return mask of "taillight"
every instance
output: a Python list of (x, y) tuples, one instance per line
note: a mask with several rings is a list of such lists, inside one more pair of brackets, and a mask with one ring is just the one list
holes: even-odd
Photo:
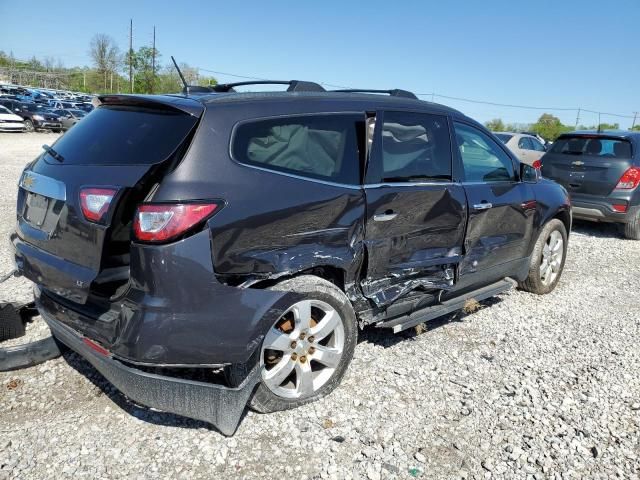
[(540, 170), (542, 166), (542, 163), (540, 159), (536, 160), (532, 163), (533, 168)]
[(636, 167), (631, 167), (626, 170), (620, 179), (615, 189), (623, 189), (627, 190), (636, 188), (640, 183), (640, 168)]
[(182, 235), (211, 216), (221, 205), (216, 203), (191, 203), (187, 204), (141, 204), (136, 211), (133, 228), (136, 239), (149, 242), (163, 242), (173, 239)]
[(109, 188), (84, 188), (80, 190), (80, 200), (82, 213), (87, 220), (94, 222), (100, 222), (108, 211), (111, 203), (117, 192), (117, 189)]

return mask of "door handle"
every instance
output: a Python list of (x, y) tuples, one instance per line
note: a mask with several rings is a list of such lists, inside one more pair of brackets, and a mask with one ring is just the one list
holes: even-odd
[(473, 206), (475, 210), (488, 210), (488, 209), (492, 208), (493, 205), (492, 204), (487, 202), (485, 202), (478, 204), (474, 204)]
[(375, 222), (376, 221), (381, 222), (388, 221), (392, 220), (396, 218), (398, 214), (393, 212), (394, 211), (386, 211), (385, 213), (381, 214), (375, 214), (373, 218)]

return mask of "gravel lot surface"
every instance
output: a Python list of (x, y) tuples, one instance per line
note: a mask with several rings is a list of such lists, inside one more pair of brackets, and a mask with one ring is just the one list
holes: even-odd
[[(363, 331), (352, 364), (340, 388), (320, 402), (290, 411), (267, 415), (248, 413), (234, 438), (226, 438), (202, 423), (131, 405), (86, 362), (74, 354), (25, 370), (0, 374), (0, 479), (85, 478), (342, 478), (639, 478), (640, 470), (640, 243), (622, 239), (615, 226), (576, 224), (563, 277), (556, 291), (544, 298), (516, 291), (484, 303), (477, 313), (449, 317), (430, 325), (427, 333), (394, 335), (383, 331)], [(0, 164), (2, 169), (0, 235), (5, 240), (14, 224), (16, 184), (23, 165), (56, 135), (34, 134), (0, 135)], [(27, 301), (31, 289), (26, 281), (14, 278), (0, 287), (0, 300)], [(0, 242), (0, 273), (12, 267), (6, 240)], [(28, 339), (47, 332), (39, 318), (30, 325)]]

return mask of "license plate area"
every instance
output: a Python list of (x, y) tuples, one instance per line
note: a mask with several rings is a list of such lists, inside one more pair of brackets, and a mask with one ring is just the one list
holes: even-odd
[(49, 198), (35, 193), (29, 192), (26, 199), (24, 217), (27, 222), (34, 226), (39, 228), (42, 227), (45, 221), (49, 207)]

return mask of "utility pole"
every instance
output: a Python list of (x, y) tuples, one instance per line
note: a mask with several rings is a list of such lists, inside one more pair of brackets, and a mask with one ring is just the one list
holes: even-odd
[(133, 59), (132, 36), (132, 19), (130, 19), (130, 33), (129, 38), (130, 36), (129, 49), (129, 77), (130, 89), (130, 93), (133, 93)]
[(639, 112), (634, 112), (634, 116), (631, 128), (632, 131), (634, 129), (637, 118)]
[(575, 130), (579, 129), (578, 128), (580, 118), (581, 108), (582, 107), (579, 107), (577, 113), (576, 121), (575, 126)]
[(155, 24), (153, 27), (153, 38), (152, 59), (152, 70), (151, 89), (151, 93), (155, 92), (154, 91), (155, 81), (155, 63), (156, 53), (155, 40), (156, 36), (155, 34), (156, 30), (155, 29)]
[(601, 115), (599, 111), (598, 114), (598, 121), (597, 132), (599, 133), (601, 130)]

